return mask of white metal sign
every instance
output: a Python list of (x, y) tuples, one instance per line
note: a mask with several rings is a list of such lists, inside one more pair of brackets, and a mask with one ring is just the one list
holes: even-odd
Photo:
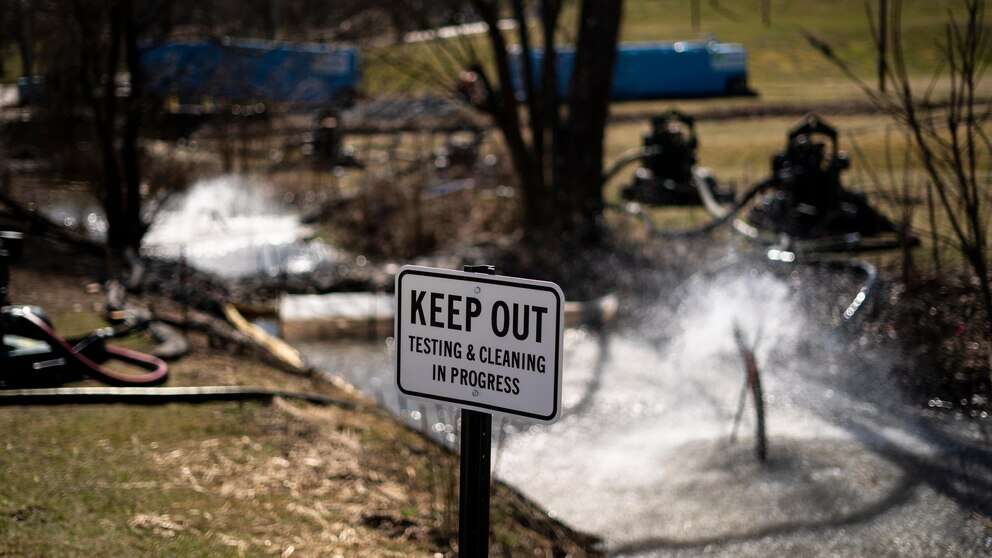
[(438, 400), (477, 410), (510, 414), (543, 421), (553, 421), (559, 416), (561, 395), (563, 308), (564, 295), (558, 286), (549, 282), (405, 265), (396, 276), (396, 311), (395, 334), (397, 386), (404, 394)]

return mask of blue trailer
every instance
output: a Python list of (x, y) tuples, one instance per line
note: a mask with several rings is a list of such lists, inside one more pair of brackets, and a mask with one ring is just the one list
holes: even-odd
[(345, 102), (354, 96), (360, 81), (358, 48), (312, 43), (286, 43), (256, 40), (238, 40), (226, 39), (221, 41), (174, 42), (144, 48), (141, 59), (145, 86), (148, 91), (164, 97), (176, 97), (181, 104), (266, 102), (300, 106), (330, 105)]
[[(746, 52), (742, 44), (712, 41), (680, 42), (625, 43), (618, 48), (612, 84), (612, 100), (629, 100), (750, 94), (747, 83)], [(575, 50), (571, 48), (559, 48), (557, 62), (559, 95), (564, 97), (567, 93), (575, 63)], [(511, 58), (515, 89), (519, 98), (525, 99), (519, 50)], [(540, 70), (544, 54), (542, 50), (534, 49), (531, 54), (535, 86), (540, 84)]]

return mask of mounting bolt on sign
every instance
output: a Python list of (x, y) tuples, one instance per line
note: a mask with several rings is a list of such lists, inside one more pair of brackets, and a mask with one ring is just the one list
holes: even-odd
[(495, 275), (493, 266), (466, 266), (464, 272), (405, 265), (396, 276), (395, 311), (396, 380), (398, 389), (405, 395), (449, 403), (461, 408), (461, 441), (459, 531), (459, 556), (466, 557), (488, 557), (492, 412), (543, 422), (554, 422), (560, 414), (564, 294), (555, 283)]

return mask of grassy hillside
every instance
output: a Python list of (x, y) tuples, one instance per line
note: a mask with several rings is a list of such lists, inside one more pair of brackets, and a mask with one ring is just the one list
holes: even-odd
[[(875, 62), (870, 29), (863, 0), (773, 0), (771, 4), (771, 24), (766, 27), (761, 21), (760, 0), (718, 1), (719, 11), (708, 1), (701, 1), (700, 28), (692, 29), (689, 0), (627, 0), (621, 33), (622, 41), (665, 41), (695, 39), (712, 36), (722, 41), (743, 43), (748, 50), (751, 85), (762, 95), (758, 101), (832, 100), (859, 97), (859, 92), (801, 36), (804, 30), (830, 43), (866, 79), (875, 75)], [(958, 7), (960, 1), (934, 2), (906, 0), (902, 17), (908, 66), (911, 74), (923, 81), (931, 75), (938, 59), (937, 41), (943, 35), (948, 7)], [(412, 67), (439, 63), (422, 48), (392, 47), (365, 55), (366, 94), (396, 94), (403, 91), (430, 89), (430, 85), (412, 82), (407, 75)], [(562, 42), (574, 39), (575, 6), (563, 15)], [(415, 62), (406, 68), (384, 61), (401, 55)], [(483, 53), (486, 48), (482, 39), (473, 41)], [(877, 0), (871, 0), (870, 4), (877, 7)], [(516, 34), (509, 33), (512, 43)]]
[[(799, 31), (806, 30), (828, 41), (866, 77), (874, 76), (874, 63), (870, 33), (863, 0), (772, 0), (771, 5), (771, 25), (766, 28), (761, 21), (760, 0), (737, 0), (716, 2), (720, 9), (714, 8), (712, 1), (700, 1), (701, 13), (699, 31), (692, 29), (689, 0), (627, 0), (622, 32), (622, 41), (686, 40), (712, 35), (720, 40), (743, 43), (748, 48), (751, 82), (765, 100), (781, 100), (799, 97), (813, 99), (835, 99), (839, 96), (854, 96), (858, 93), (817, 53), (807, 45)], [(958, 8), (960, 0), (933, 1), (905, 0), (903, 18), (910, 71), (920, 77), (929, 76), (937, 62), (936, 41), (942, 36), (948, 8)], [(365, 91), (371, 95), (386, 94), (395, 95), (407, 92), (429, 90), (433, 86), (412, 80), (409, 74), (420, 63), (436, 62), (433, 56), (420, 49), (411, 57), (419, 63), (404, 65), (391, 62), (402, 49), (392, 48), (366, 52), (364, 57)], [(21, 69), (16, 49), (10, 48), (4, 54), (3, 81), (12, 81)], [(576, 15), (574, 9), (563, 16), (563, 29), (574, 29), (572, 21)], [(480, 36), (474, 42), (481, 51), (486, 51)], [(563, 33), (562, 41), (571, 39), (570, 33)], [(877, 6), (877, 0), (869, 0), (872, 6)]]
[[(249, 357), (211, 348), (205, 339), (193, 335), (194, 354), (171, 365), (169, 385), (251, 385), (317, 393), (352, 401), (358, 408), (320, 407), (280, 399), (269, 405), (254, 403), (173, 404), (156, 407), (119, 405), (69, 406), (9, 406), (0, 409), (0, 556), (264, 556), (431, 557), (456, 555), (458, 457), (401, 425), (363, 399), (324, 382), (282, 374)], [(495, 483), (491, 502), (493, 555), (588, 556), (592, 540), (561, 526), (505, 485)], [(19, 303), (43, 305), (62, 333), (69, 334), (104, 325), (92, 308), (100, 304), (100, 295), (82, 289), (90, 278), (36, 270), (24, 264), (12, 270), (12, 292)], [(46, 253), (42, 244), (25, 253)]]
[[(711, 2), (702, 2), (699, 33), (691, 29), (689, 2), (685, 0), (627, 0), (622, 36), (624, 41), (679, 40), (710, 34), (723, 41), (743, 43), (748, 50), (751, 84), (766, 98), (779, 98), (791, 95), (830, 98), (838, 92), (834, 89), (843, 82), (842, 75), (809, 46), (800, 33), (804, 30), (826, 40), (866, 78), (874, 76), (875, 62), (870, 30), (863, 0), (772, 0), (771, 5), (771, 25), (766, 27), (761, 23), (760, 0), (723, 1), (718, 4), (728, 8), (722, 12), (714, 10)], [(908, 64), (912, 73), (928, 77), (938, 61), (936, 42), (943, 34), (947, 7), (960, 4), (955, 0), (943, 2), (906, 0), (903, 9), (903, 25)], [(877, 0), (872, 0), (868, 3), (876, 10)], [(819, 85), (825, 83), (830, 85), (826, 91)]]

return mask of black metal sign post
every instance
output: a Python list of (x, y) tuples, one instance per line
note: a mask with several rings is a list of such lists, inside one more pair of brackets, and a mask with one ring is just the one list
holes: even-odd
[(463, 558), (488, 557), (489, 530), (490, 520), (491, 434), (492, 414), (466, 409), (461, 409), (461, 418), (459, 521), (459, 556)]
[[(561, 405), (561, 375), (564, 292), (555, 283), (515, 277), (497, 277), (493, 265), (465, 266), (461, 271), (410, 265), (400, 269), (395, 278), (395, 310), (396, 386), (403, 395), (454, 404), (461, 408), (459, 507), (459, 555), (463, 558), (489, 558), (492, 413), (497, 412), (550, 423), (558, 418)], [(529, 356), (529, 360), (510, 360), (510, 354)]]
[[(491, 454), (492, 414), (468, 409), (461, 409), (460, 465), (459, 516), (459, 557), (464, 558), (488, 558), (489, 552)], [(490, 265), (468, 266), (463, 266), (463, 271), (495, 275), (495, 267)]]

